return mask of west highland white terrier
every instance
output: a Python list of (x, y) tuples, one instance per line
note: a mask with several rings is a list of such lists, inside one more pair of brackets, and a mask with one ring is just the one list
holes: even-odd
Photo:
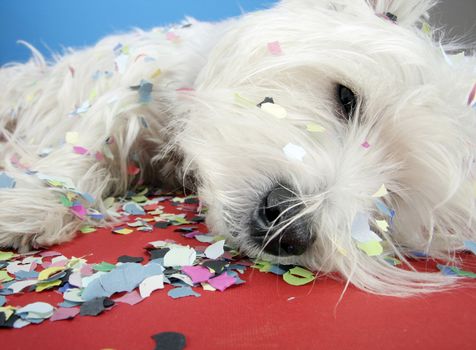
[[(419, 254), (456, 263), (456, 251), (464, 249), (465, 241), (476, 240), (474, 179), (472, 171), (475, 156), (476, 114), (473, 105), (476, 75), (469, 58), (449, 57), (444, 52), (455, 47), (443, 44), (441, 33), (431, 29), (425, 19), (433, 0), (284, 0), (274, 7), (218, 23), (201, 23), (189, 18), (183, 25), (107, 37), (93, 47), (82, 50), (70, 50), (49, 65), (32, 46), (33, 58), (29, 63), (7, 65), (0, 70), (1, 93), (0, 100), (0, 246), (24, 250), (69, 241), (82, 224), (105, 223), (112, 218), (104, 199), (122, 194), (139, 183), (195, 189), (208, 208), (207, 223), (212, 232), (228, 236), (231, 243), (246, 254), (284, 264), (300, 264), (324, 273), (337, 272), (350, 283), (369, 292), (401, 296), (453, 287), (455, 279), (440, 273), (416, 272), (406, 257)], [(396, 258), (404, 262), (404, 268), (391, 264)]]

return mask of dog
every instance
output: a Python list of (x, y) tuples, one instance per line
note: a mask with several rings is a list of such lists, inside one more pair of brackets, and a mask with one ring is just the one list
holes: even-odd
[[(403, 296), (455, 287), (455, 278), (440, 273), (416, 272), (407, 258), (421, 255), (454, 263), (465, 242), (476, 240), (474, 177), (476, 114), (472, 104), (476, 74), (470, 58), (453, 58), (443, 53), (458, 46), (443, 43), (441, 33), (427, 25), (427, 14), (434, 0), (283, 0), (274, 7), (217, 23), (204, 23), (188, 18), (182, 25), (106, 37), (95, 46), (77, 51), (70, 49), (49, 65), (35, 48), (29, 46), (34, 56), (28, 63), (7, 65), (0, 70), (0, 184), (0, 246), (24, 251), (68, 241), (84, 223), (102, 225), (115, 219), (105, 199), (141, 184), (196, 191), (208, 209), (207, 222), (211, 232), (228, 236), (229, 242), (251, 257), (260, 257), (282, 264), (299, 264), (323, 273), (338, 272), (347, 282), (374, 294)], [(406, 267), (394, 266), (397, 259)]]

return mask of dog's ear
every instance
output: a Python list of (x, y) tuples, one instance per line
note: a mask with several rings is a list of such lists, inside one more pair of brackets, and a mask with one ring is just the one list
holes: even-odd
[(403, 26), (411, 26), (418, 22), (419, 20), (427, 15), (429, 9), (436, 4), (437, 0), (366, 0), (373, 9), (377, 15), (383, 15), (399, 24)]

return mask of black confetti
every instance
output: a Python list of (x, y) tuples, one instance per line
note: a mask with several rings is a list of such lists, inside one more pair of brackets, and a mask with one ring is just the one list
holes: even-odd
[(155, 340), (156, 344), (155, 350), (181, 350), (185, 348), (186, 344), (186, 339), (184, 335), (180, 333), (174, 332), (164, 332), (153, 335), (152, 338)]

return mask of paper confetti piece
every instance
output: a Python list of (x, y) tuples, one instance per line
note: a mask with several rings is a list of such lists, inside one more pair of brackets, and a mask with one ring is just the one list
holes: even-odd
[(468, 96), (468, 100), (467, 101), (468, 106), (472, 106), (473, 103), (476, 103), (476, 82), (473, 87)]
[(383, 183), (378, 190), (378, 191), (373, 194), (372, 197), (377, 198), (379, 198), (384, 196), (389, 193), (388, 192), (385, 185)]
[(167, 267), (172, 266), (193, 266), (196, 256), (196, 252), (193, 248), (180, 246), (174, 246), (165, 254), (164, 258), (163, 265)]
[(382, 254), (383, 252), (383, 248), (380, 242), (381, 241), (369, 241), (365, 242), (358, 242), (357, 244), (358, 248), (365, 252), (368, 256), (377, 256)]
[(173, 42), (178, 42), (180, 38), (177, 34), (172, 31), (170, 31), (166, 33), (166, 40)]
[(6, 251), (0, 251), (0, 261), (7, 261), (11, 259), (11, 258), (15, 256), (16, 255), (12, 252)]
[(306, 152), (304, 148), (300, 146), (296, 145), (292, 143), (288, 143), (284, 148), (283, 146), (283, 151), (286, 157), (290, 160), (297, 160), (302, 162), (304, 157), (306, 154)]
[(16, 184), (16, 181), (5, 173), (6, 172), (0, 172), (0, 189), (5, 188), (14, 188)]
[(174, 299), (186, 297), (191, 296), (199, 297), (201, 296), (198, 292), (193, 291), (191, 287), (180, 287), (169, 290), (167, 294)]
[(43, 283), (38, 283), (35, 289), (36, 292), (40, 292), (54, 287), (58, 286), (62, 284), (62, 281), (60, 280), (56, 280), (52, 281)]
[(306, 125), (306, 130), (313, 133), (322, 133), (326, 131), (326, 129), (322, 126), (318, 124), (314, 123), (311, 122)]
[(1, 270), (0, 271), (0, 282), (6, 282), (11, 281), (15, 278), (12, 278), (12, 277), (8, 275), (7, 271)]
[(43, 302), (36, 302), (29, 304), (17, 310), (16, 311), (17, 314), (33, 314), (35, 315), (39, 317), (37, 318), (47, 318), (51, 316), (52, 315), (54, 310), (53, 306), (47, 303)]
[(370, 143), (369, 145), (368, 141), (366, 141), (362, 143), (361, 146), (366, 149), (370, 148)]
[(387, 221), (385, 220), (376, 220), (376, 224), (379, 229), (384, 232), (388, 232), (389, 225)]
[(209, 279), (208, 282), (212, 287), (222, 292), (229, 287), (235, 284), (235, 279), (227, 274), (226, 273), (222, 273), (222, 274), (216, 277)]
[(282, 49), (279, 41), (275, 41), (273, 42), (269, 42), (267, 45), (268, 50), (272, 55), (277, 56), (282, 55)]
[(364, 243), (371, 241), (376, 241), (380, 242), (382, 240), (377, 234), (370, 230), (369, 219), (369, 214), (359, 213), (354, 217), (351, 228), (351, 234), (353, 238), (359, 242)]
[(395, 216), (395, 212), (394, 210), (387, 207), (385, 203), (381, 200), (379, 199), (375, 199), (374, 202), (376, 206), (380, 213), (389, 217), (392, 218)]
[(163, 332), (154, 335), (151, 337), (155, 340), (156, 344), (155, 350), (183, 350), (186, 345), (186, 339), (184, 335), (180, 333), (174, 332)]
[(66, 308), (60, 307), (54, 311), (54, 313), (49, 320), (54, 321), (65, 320), (73, 318), (79, 314), (80, 310), (79, 308), (75, 307), (70, 308)]
[(83, 316), (96, 316), (102, 313), (105, 309), (114, 305), (114, 301), (108, 298), (104, 297), (99, 297), (101, 298), (96, 298), (89, 301), (87, 301), (80, 306), (80, 315)]
[(130, 305), (134, 305), (142, 301), (143, 299), (140, 295), (135, 289), (134, 291), (127, 293), (121, 297), (114, 300), (115, 302), (126, 303)]
[(116, 266), (113, 264), (108, 263), (103, 261), (102, 263), (96, 264), (92, 266), (93, 270), (97, 271), (108, 272), (109, 272), (115, 269)]
[(269, 102), (261, 104), (261, 109), (271, 115), (277, 118), (278, 119), (284, 119), (287, 117), (287, 113), (286, 109), (279, 105), (274, 103), (267, 103)]
[(123, 205), (123, 210), (128, 213), (132, 215), (145, 215), (145, 212), (143, 208), (136, 203), (134, 202), (129, 202)]
[(140, 296), (143, 298), (149, 297), (153, 291), (164, 288), (164, 275), (162, 274), (160, 275), (151, 276), (145, 279), (140, 283), (139, 288)]
[(464, 246), (467, 250), (471, 251), (475, 256), (476, 254), (476, 242), (467, 240), (465, 241), (464, 242)]
[(120, 74), (123, 74), (125, 71), (127, 67), (129, 60), (129, 55), (122, 53), (116, 57), (114, 62), (116, 71)]
[(77, 132), (67, 132), (65, 136), (65, 141), (68, 143), (72, 145), (76, 145), (79, 141), (79, 133)]
[(145, 104), (149, 103), (151, 99), (151, 93), (153, 88), (153, 84), (145, 80), (141, 80), (140, 84), (136, 86), (131, 86), (130, 89), (138, 91), (139, 97), (139, 102)]
[(24, 289), (28, 287), (30, 287), (37, 284), (39, 282), (36, 280), (26, 280), (24, 281), (20, 281), (13, 283), (7, 287), (12, 290), (14, 294), (21, 292)]
[(97, 229), (91, 226), (83, 226), (85, 227), (81, 227), (80, 230), (81, 233), (86, 234), (92, 233), (97, 231)]
[(315, 274), (310, 271), (301, 267), (296, 266), (285, 273), (283, 276), (284, 281), (288, 283), (289, 284), (296, 286), (301, 286), (309, 283), (315, 280)]
[(191, 279), (194, 284), (208, 281), (213, 275), (208, 268), (201, 266), (187, 266), (182, 268), (182, 271), (188, 275)]
[(151, 74), (151, 79), (154, 79), (159, 77), (162, 73), (163, 72), (159, 69), (156, 69), (152, 75)]
[(49, 279), (52, 276), (58, 273), (58, 272), (62, 272), (64, 269), (64, 267), (50, 267), (43, 270), (39, 273), (38, 280), (41, 281)]
[(115, 233), (123, 235), (127, 235), (133, 233), (134, 231), (134, 230), (126, 228), (117, 228), (112, 231), (114, 233)]
[(73, 146), (73, 152), (77, 154), (84, 155), (88, 154), (89, 150), (81, 146)]
[(224, 248), (225, 240), (220, 240), (207, 247), (204, 252), (206, 257), (210, 259), (216, 259), (219, 257), (224, 254)]

